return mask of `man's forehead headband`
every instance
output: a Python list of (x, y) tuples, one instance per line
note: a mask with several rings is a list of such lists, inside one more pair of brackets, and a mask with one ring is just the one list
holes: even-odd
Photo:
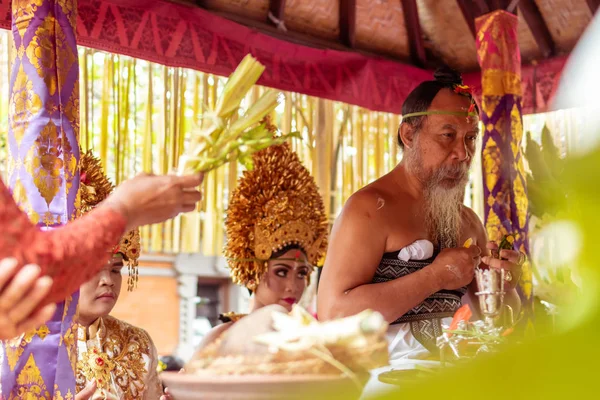
[(432, 110), (417, 112), (406, 114), (402, 116), (402, 121), (408, 118), (413, 117), (417, 117), (431, 115), (446, 115), (463, 116), (467, 118), (467, 122), (470, 122), (479, 116), (476, 110), (476, 105), (472, 94), (472, 90), (470, 86), (456, 84), (453, 88), (454, 93), (456, 93), (471, 98), (471, 103), (467, 111), (452, 111), (436, 110)]

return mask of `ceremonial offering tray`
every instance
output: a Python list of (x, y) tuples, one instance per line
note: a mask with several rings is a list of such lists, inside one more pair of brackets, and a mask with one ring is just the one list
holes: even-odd
[(435, 371), (424, 368), (419, 368), (417, 369), (401, 369), (384, 372), (378, 375), (378, 380), (383, 383), (394, 385), (403, 385), (417, 379), (425, 378), (429, 376)]
[(171, 372), (163, 372), (161, 377), (175, 400), (273, 400), (277, 399), (288, 400), (309, 399), (316, 396), (322, 398), (359, 399), (363, 388), (358, 388), (353, 381), (346, 377), (340, 376), (306, 375), (248, 375), (234, 376), (196, 375)]
[(389, 358), (385, 336), (387, 325), (381, 314), (367, 310), (353, 316), (325, 322), (318, 321), (303, 308), (295, 305), (290, 312), (276, 305), (271, 305), (259, 309), (235, 322), (216, 340), (198, 351), (185, 366), (185, 374), (164, 374), (164, 382), (176, 400), (211, 399), (292, 399), (329, 398), (358, 399), (370, 377), (370, 370), (387, 365)]

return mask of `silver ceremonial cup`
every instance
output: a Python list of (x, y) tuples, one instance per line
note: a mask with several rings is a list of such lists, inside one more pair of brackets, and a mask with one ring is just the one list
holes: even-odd
[(501, 269), (490, 268), (486, 269), (475, 268), (475, 274), (478, 290), (477, 295), (479, 299), (480, 309), (485, 318), (486, 323), (490, 326), (494, 326), (496, 318), (502, 313), (505, 291), (505, 271)]

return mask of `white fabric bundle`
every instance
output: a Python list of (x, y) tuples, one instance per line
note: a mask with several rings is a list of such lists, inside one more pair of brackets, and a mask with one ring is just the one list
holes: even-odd
[(424, 260), (432, 257), (434, 248), (433, 244), (427, 240), (418, 240), (400, 250), (398, 255), (398, 259), (406, 262), (410, 260)]

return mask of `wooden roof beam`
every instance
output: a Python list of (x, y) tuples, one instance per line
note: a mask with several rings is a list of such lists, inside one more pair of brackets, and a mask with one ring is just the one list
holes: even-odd
[(520, 0), (518, 4), (518, 8), (530, 29), (539, 48), (544, 58), (547, 58), (551, 56), (555, 53), (555, 44), (539, 9), (533, 0)]
[(339, 9), (339, 39), (344, 45), (351, 48), (355, 48), (355, 36), (356, 14), (356, 0), (340, 0)]
[(418, 8), (416, 0), (401, 0), (402, 7), (404, 15), (405, 24), (408, 36), (409, 42), (411, 59), (415, 65), (422, 68), (426, 66), (427, 62), (425, 47), (419, 20)]
[(594, 16), (598, 9), (600, 5), (600, 0), (587, 0), (587, 3), (592, 14), (592, 16)]

